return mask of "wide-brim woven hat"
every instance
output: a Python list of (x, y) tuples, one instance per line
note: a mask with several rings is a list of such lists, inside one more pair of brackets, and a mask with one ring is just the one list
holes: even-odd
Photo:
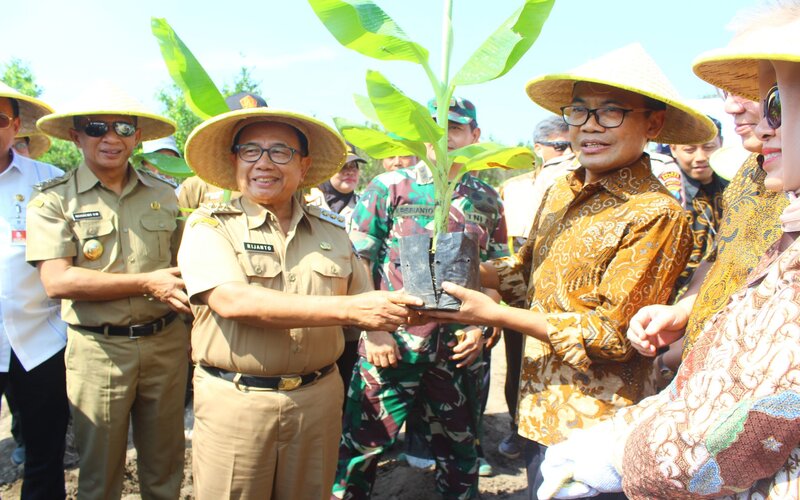
[(308, 140), (308, 150), (312, 163), (299, 188), (315, 186), (329, 179), (341, 169), (347, 156), (347, 148), (342, 138), (331, 128), (318, 120), (295, 112), (260, 107), (243, 109), (221, 114), (209, 119), (197, 126), (186, 141), (185, 156), (187, 163), (198, 176), (207, 182), (225, 189), (238, 190), (235, 171), (230, 159), (235, 134), (246, 124), (262, 122), (276, 122), (288, 124), (300, 130)]
[(713, 140), (717, 133), (715, 125), (704, 114), (685, 103), (653, 59), (649, 55), (640, 44), (634, 43), (615, 50), (564, 73), (546, 75), (532, 79), (526, 86), (527, 95), (538, 105), (560, 116), (560, 108), (570, 104), (575, 83), (580, 82), (591, 82), (610, 86), (643, 95), (666, 104), (665, 122), (661, 132), (653, 141), (670, 144), (694, 144), (703, 143)]
[(711, 84), (734, 94), (756, 101), (760, 100), (759, 93), (758, 70), (759, 62), (768, 60), (777, 61), (800, 62), (800, 19), (780, 26), (764, 26), (749, 30), (733, 38), (726, 47), (715, 49), (704, 53), (697, 57), (693, 64), (693, 70), (698, 77)]
[(120, 88), (109, 82), (99, 81), (88, 86), (75, 100), (61, 108), (60, 112), (49, 115), (39, 120), (37, 125), (41, 131), (51, 136), (70, 141), (69, 130), (74, 127), (74, 117), (81, 116), (116, 115), (137, 117), (137, 128), (141, 130), (141, 141), (153, 140), (171, 135), (176, 131), (176, 125), (172, 120), (158, 115), (150, 111), (143, 105)]
[(17, 135), (16, 139), (20, 139), (25, 137), (29, 137), (28, 149), (30, 158), (35, 159), (39, 157), (50, 149), (51, 145), (51, 141), (45, 134), (39, 133), (27, 134)]
[(54, 111), (50, 106), (35, 98), (26, 95), (0, 81), (0, 97), (11, 98), (16, 100), (19, 105), (20, 129), (17, 135), (29, 135), (37, 132), (36, 123), (43, 116), (53, 113)]

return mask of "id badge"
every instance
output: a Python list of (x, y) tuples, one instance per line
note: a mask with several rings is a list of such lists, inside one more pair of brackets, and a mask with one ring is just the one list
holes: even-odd
[(25, 219), (17, 218), (19, 219), (12, 219), (10, 224), (11, 236), (11, 244), (15, 246), (24, 246), (26, 243), (26, 230)]

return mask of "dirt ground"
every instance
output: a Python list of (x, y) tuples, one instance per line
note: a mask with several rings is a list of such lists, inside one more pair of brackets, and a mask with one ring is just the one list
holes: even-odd
[[(523, 459), (509, 460), (497, 452), (497, 446), (509, 430), (509, 418), (503, 393), (505, 374), (504, 347), (502, 341), (492, 351), (492, 372), (490, 394), (485, 414), (483, 443), (487, 459), (494, 469), (494, 476), (480, 478), (480, 491), (482, 499), (525, 499), (526, 478)], [(414, 469), (397, 460), (398, 449), (403, 446), (395, 446), (395, 450), (390, 453), (381, 461), (373, 495), (375, 500), (424, 500), (437, 498), (434, 482), (434, 472)], [(15, 446), (10, 433), (10, 417), (4, 400), (0, 417), (0, 498), (5, 499), (17, 499), (20, 495), (22, 468), (14, 465), (9, 458)], [(129, 445), (123, 494), (123, 499), (130, 500), (140, 498), (136, 479), (135, 450)], [(78, 467), (76, 454), (68, 452), (65, 458), (65, 468), (68, 498), (75, 498), (77, 490)], [(187, 440), (185, 475), (181, 495), (182, 499), (192, 499), (191, 470), (191, 441)], [(191, 412), (187, 410), (186, 421), (187, 430), (191, 428), (193, 418)]]

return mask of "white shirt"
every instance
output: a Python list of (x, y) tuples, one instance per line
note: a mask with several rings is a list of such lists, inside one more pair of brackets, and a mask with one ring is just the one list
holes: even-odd
[[(31, 198), (33, 185), (63, 174), (61, 170), (50, 165), (32, 160), (12, 152), (12, 161), (8, 168), (0, 174), (0, 372), (9, 372), (11, 348), (27, 372), (49, 358), (66, 346), (66, 324), (60, 319), (60, 301), (48, 299), (36, 269), (25, 261), (25, 242), (19, 231), (25, 229), (26, 207)], [(11, 236), (16, 230), (16, 237)]]

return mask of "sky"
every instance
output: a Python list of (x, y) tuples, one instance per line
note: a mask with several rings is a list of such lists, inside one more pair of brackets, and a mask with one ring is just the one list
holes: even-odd
[[(270, 106), (310, 114), (331, 124), (333, 116), (358, 121), (365, 120), (354, 104), (352, 94), (366, 94), (365, 76), (368, 69), (378, 70), (409, 96), (425, 104), (433, 93), (421, 67), (410, 62), (373, 60), (341, 46), (321, 23), (305, 0), (218, 1), (148, 0), (117, 2), (106, 0), (28, 0), (15, 8), (5, 9), (3, 39), (0, 45), (0, 65), (15, 57), (27, 63), (44, 92), (41, 98), (56, 109), (70, 101), (88, 82), (99, 79), (112, 80), (152, 110), (162, 112), (155, 97), (159, 89), (172, 83), (150, 28), (150, 17), (165, 17), (219, 87), (232, 84), (242, 65), (249, 69)], [(526, 82), (540, 75), (568, 70), (625, 44), (640, 42), (686, 100), (712, 96), (715, 89), (692, 74), (691, 63), (701, 52), (727, 44), (731, 34), (724, 28), (739, 9), (755, 5), (756, 0), (558, 0), (536, 43), (509, 73), (492, 82), (458, 88), (456, 93), (475, 102), (483, 137), (509, 144), (530, 141), (535, 124), (550, 114), (530, 101), (524, 90)], [(453, 0), (454, 47), (449, 74), (454, 75), (475, 49), (522, 4), (521, 0)], [(401, 27), (411, 39), (429, 49), (433, 71), (440, 72), (442, 2), (431, 0), (375, 0)]]

